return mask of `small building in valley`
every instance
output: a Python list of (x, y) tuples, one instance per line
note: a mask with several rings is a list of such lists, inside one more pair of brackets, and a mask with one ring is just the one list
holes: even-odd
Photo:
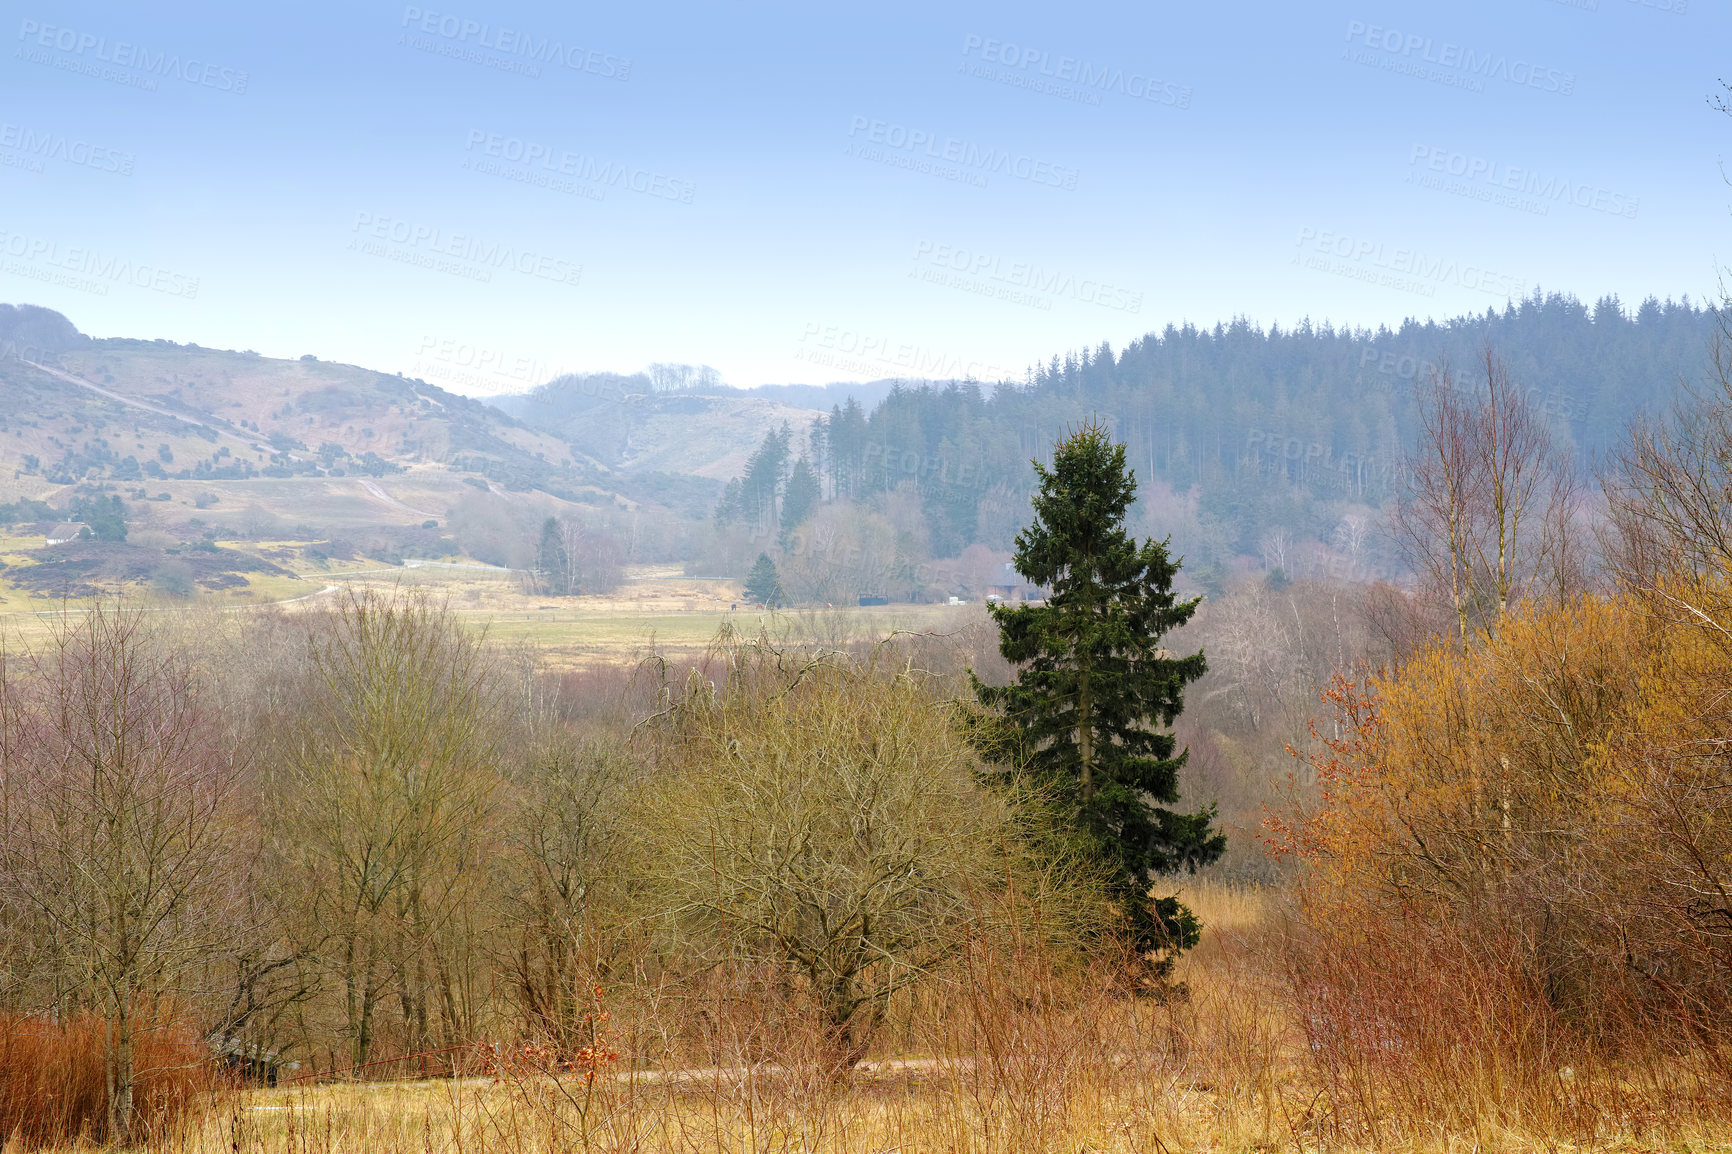
[(986, 600), (994, 602), (1025, 602), (1043, 599), (1047, 593), (1041, 587), (1028, 583), (1016, 570), (1013, 564), (1005, 563), (994, 576), (994, 580), (986, 586)]
[(92, 535), (88, 524), (80, 522), (66, 522), (50, 526), (44, 532), (45, 546), (54, 546), (70, 542), (82, 536)]

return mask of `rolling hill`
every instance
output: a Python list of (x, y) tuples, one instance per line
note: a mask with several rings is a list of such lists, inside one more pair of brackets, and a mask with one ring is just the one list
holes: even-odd
[[(50, 309), (10, 305), (0, 307), (0, 496), (15, 524), (64, 516), (94, 497), (122, 499), (131, 531), (128, 543), (68, 546), (88, 555), (59, 591), (80, 594), (102, 580), (137, 581), (190, 542), (295, 540), (316, 553), (391, 558), (485, 554), (494, 563), (522, 562), (526, 539), (549, 514), (570, 514), (594, 521), (626, 516), (664, 524), (664, 531), (639, 535), (654, 548), (678, 538), (665, 527), (706, 515), (715, 483), (643, 472), (621, 473), (499, 409), (419, 381), (308, 357), (290, 361), (158, 340), (92, 339)], [(23, 565), (48, 559), (17, 551), (30, 534), (20, 529), (6, 558), (15, 578)], [(201, 555), (191, 580), (206, 589), (230, 586)]]
[(594, 374), (561, 377), (524, 396), (495, 398), (492, 402), (530, 427), (556, 436), (586, 458), (615, 470), (684, 475), (712, 480), (719, 485), (739, 475), (766, 433), (785, 424), (801, 434), (826, 411), (810, 404), (828, 394), (817, 388), (790, 403), (774, 390), (736, 390), (722, 386), (706, 390), (654, 391), (646, 377)]

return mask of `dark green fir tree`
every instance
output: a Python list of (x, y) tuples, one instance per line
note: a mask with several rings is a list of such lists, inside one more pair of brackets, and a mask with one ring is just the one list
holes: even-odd
[(1178, 774), (1186, 758), (1169, 729), (1182, 709), (1183, 688), (1206, 671), (1203, 653), (1174, 656), (1161, 646), (1163, 635), (1189, 621), (1199, 601), (1175, 599), (1171, 585), (1180, 565), (1168, 556), (1166, 542), (1136, 542), (1123, 524), (1137, 488), (1122, 445), (1113, 443), (1106, 428), (1091, 422), (1057, 443), (1050, 468), (1034, 463), (1040, 490), (1033, 500), (1035, 520), (1016, 537), (1015, 567), (1024, 579), (1051, 592), (1038, 604), (989, 606), (1001, 632), (1000, 652), (1020, 669), (1014, 683), (1000, 688), (976, 684), (981, 701), (997, 713), (990, 721), (1001, 752), (1019, 762), (1068, 817), (1079, 844), (1101, 867), (1139, 955), (1149, 960), (1154, 979), (1164, 984), (1178, 953), (1195, 945), (1201, 928), (1195, 916), (1173, 897), (1150, 898), (1156, 874), (1200, 867), (1220, 857), (1226, 838), (1212, 828), (1213, 808), (1189, 814), (1178, 812)]
[(569, 561), (560, 524), (556, 518), (549, 516), (544, 521), (537, 554), (537, 567), (545, 591), (549, 593), (562, 594), (569, 591)]
[(785, 485), (780, 518), (780, 540), (783, 547), (787, 547), (793, 533), (816, 511), (821, 495), (819, 476), (807, 458), (803, 456), (797, 460)]
[(773, 562), (767, 553), (760, 553), (745, 582), (746, 600), (772, 608), (777, 607), (784, 598), (779, 582), (779, 575)]

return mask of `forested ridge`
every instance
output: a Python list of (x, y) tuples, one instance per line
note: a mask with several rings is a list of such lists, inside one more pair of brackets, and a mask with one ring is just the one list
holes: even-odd
[(1126, 446), (1146, 499), (1161, 486), (1191, 498), (1192, 511), (1183, 524), (1149, 517), (1148, 528), (1170, 532), (1193, 560), (1219, 566), (1235, 554), (1257, 554), (1260, 537), (1275, 527), (1304, 538), (1325, 539), (1345, 510), (1382, 507), (1398, 493), (1403, 452), (1416, 436), (1414, 392), (1444, 366), (1461, 388), (1473, 388), (1488, 346), (1584, 466), (1619, 439), (1634, 413), (1662, 408), (1682, 381), (1698, 382), (1707, 369), (1714, 312), (1694, 302), (1649, 299), (1632, 308), (1609, 296), (1590, 306), (1567, 294), (1536, 294), (1499, 311), (1369, 330), (1310, 323), (1265, 329), (1242, 319), (1205, 328), (1170, 325), (1116, 352), (1108, 345), (1055, 358), (1019, 383), (924, 383), (899, 387), (868, 413), (856, 406), (837, 407), (813, 434), (829, 498), (862, 500), (912, 482), (918, 489), (934, 556), (954, 556), (972, 542), (1006, 549), (1019, 517), (990, 515), (997, 503), (1019, 509), (1029, 484), (1028, 459), (1043, 457), (1063, 429), (1097, 415)]

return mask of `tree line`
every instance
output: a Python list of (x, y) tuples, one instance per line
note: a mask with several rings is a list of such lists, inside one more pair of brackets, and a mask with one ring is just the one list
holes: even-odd
[[(1236, 564), (1261, 558), (1270, 537), (1337, 548), (1344, 519), (1373, 520), (1406, 492), (1408, 448), (1422, 433), (1421, 397), (1439, 380), (1463, 396), (1483, 386), (1476, 362), (1487, 345), (1560, 450), (1586, 462), (1614, 449), (1635, 413), (1706, 375), (1715, 314), (1702, 303), (1649, 299), (1632, 308), (1612, 296), (1587, 305), (1565, 294), (1536, 295), (1481, 314), (1366, 331), (1311, 323), (1263, 329), (1242, 320), (1210, 327), (1170, 326), (1116, 351), (1103, 344), (1033, 367), (1023, 381), (901, 384), (869, 411), (854, 402), (837, 406), (807, 431), (771, 433), (716, 511), (721, 533), (698, 553), (699, 568), (740, 578), (761, 549), (793, 554), (871, 552), (877, 567), (851, 563), (850, 582), (887, 581), (905, 595), (922, 588), (913, 571), (925, 561), (959, 557), (971, 544), (1006, 553), (1027, 516), (1033, 484), (1025, 462), (1045, 458), (1065, 428), (1099, 414), (1125, 448), (1143, 489), (1131, 520), (1147, 535), (1171, 538), (1198, 586), (1218, 594)], [(794, 600), (824, 600), (820, 583), (784, 582)], [(799, 457), (806, 459), (791, 510), (779, 498)], [(1393, 553), (1378, 560), (1392, 574)]]

